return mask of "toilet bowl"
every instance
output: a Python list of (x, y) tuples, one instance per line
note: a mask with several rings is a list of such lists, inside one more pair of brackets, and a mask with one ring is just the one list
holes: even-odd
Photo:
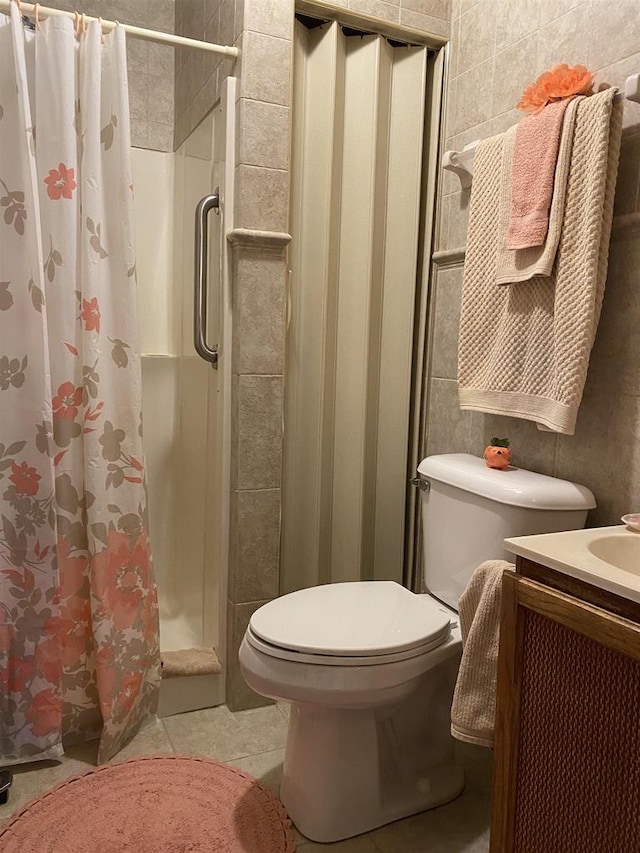
[(504, 472), (486, 468), (482, 460), (464, 453), (429, 457), (420, 464), (424, 579), (428, 594), (415, 594), (393, 581), (360, 581), (325, 585), (290, 593), (259, 608), (252, 616), (239, 651), (241, 670), (248, 685), (260, 695), (292, 703), (280, 795), (293, 822), (307, 838), (326, 843), (356, 835), (397, 819), (441, 805), (456, 797), (464, 788), (464, 777), (454, 758), (454, 742), (450, 733), (450, 710), (462, 646), (456, 611), (457, 601), (476, 566), (484, 560), (503, 557), (503, 539), (511, 536), (572, 529), (584, 526), (588, 509), (596, 505), (591, 492), (583, 486), (511, 467)]
[(392, 581), (329, 584), (289, 594), (262, 607), (245, 634), (240, 651), (240, 665), (246, 681), (257, 693), (292, 704), (280, 795), (297, 829), (312, 840), (326, 842), (346, 838), (413, 813), (442, 804), (458, 796), (464, 785), (463, 774), (454, 759), (449, 713), (462, 644), (455, 613), (428, 595), (415, 595)]

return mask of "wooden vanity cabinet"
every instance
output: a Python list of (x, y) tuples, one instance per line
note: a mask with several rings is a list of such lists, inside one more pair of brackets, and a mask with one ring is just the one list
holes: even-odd
[(640, 605), (519, 557), (515, 573), (504, 574), (495, 736), (495, 758), (490, 853), (640, 853)]

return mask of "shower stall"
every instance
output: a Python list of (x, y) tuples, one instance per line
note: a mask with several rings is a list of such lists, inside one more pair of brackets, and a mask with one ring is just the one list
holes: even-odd
[[(224, 703), (227, 562), (229, 523), (231, 336), (231, 286), (226, 234), (233, 226), (234, 137), (235, 133), (235, 78), (226, 78), (220, 101), (173, 154), (134, 148), (133, 159), (141, 348), (142, 352), (144, 445), (147, 463), (150, 524), (155, 570), (159, 591), (161, 652), (206, 651), (204, 672), (191, 670), (185, 658), (185, 676), (180, 676), (180, 656), (172, 656), (178, 663), (178, 675), (162, 680), (159, 712), (161, 716)], [(202, 286), (206, 299), (203, 315), (194, 296), (195, 257), (203, 257)], [(219, 353), (215, 365), (202, 359), (194, 349), (195, 324), (208, 348)], [(198, 240), (194, 240), (196, 207), (206, 197)]]

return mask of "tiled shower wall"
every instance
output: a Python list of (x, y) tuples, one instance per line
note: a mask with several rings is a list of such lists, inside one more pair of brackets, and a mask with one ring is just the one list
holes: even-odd
[(237, 652), (250, 615), (259, 606), (279, 594), (279, 542), (286, 273), (288, 205), (290, 55), (293, 14), (290, 4), (258, 0), (199, 0), (177, 0), (176, 23), (179, 34), (240, 47), (243, 59), (236, 61), (190, 51), (178, 53), (176, 73), (176, 145), (186, 138), (218, 99), (223, 80), (232, 73), (240, 79), (237, 110), (235, 225), (231, 238), (233, 255), (234, 325), (232, 361), (232, 450), (231, 515), (228, 600), (227, 704), (235, 710), (265, 703), (247, 688), (239, 672)]
[[(607, 286), (602, 314), (575, 436), (559, 436), (538, 431), (534, 423), (459, 410), (457, 398), (456, 365), (462, 274), (462, 264), (438, 269), (431, 353), (427, 453), (469, 452), (479, 456), (492, 435), (510, 436), (517, 465), (586, 484), (595, 494), (599, 507), (590, 514), (590, 525), (617, 524), (622, 513), (640, 509), (640, 179), (640, 106), (626, 101), (624, 108), (624, 131)], [(446, 120), (447, 148), (459, 149), (470, 141), (502, 132), (520, 118), (513, 108), (524, 86), (556, 62), (580, 63), (597, 72), (597, 82), (621, 85), (629, 74), (640, 71), (640, 19), (637, 0), (454, 0), (452, 15), (452, 48)], [(465, 246), (470, 191), (461, 191), (456, 176), (445, 175), (438, 249), (454, 249)]]
[[(174, 101), (174, 47), (127, 38), (132, 146), (164, 151), (173, 151)], [(45, 5), (69, 11), (78, 9), (89, 15), (166, 32), (174, 32), (174, 0), (70, 0), (48, 0)]]
[[(230, 72), (239, 77), (236, 195), (236, 227), (232, 237), (234, 252), (233, 453), (231, 542), (228, 613), (228, 663), (227, 702), (234, 710), (265, 703), (247, 688), (238, 669), (237, 651), (249, 619), (255, 608), (278, 595), (284, 359), (289, 197), (290, 99), (294, 0), (176, 0), (176, 31), (181, 34), (240, 47), (241, 59), (236, 62), (179, 51), (176, 72), (176, 146), (185, 139), (218, 98), (222, 81)], [(449, 34), (450, 0), (342, 0), (333, 4), (367, 16), (444, 36)]]

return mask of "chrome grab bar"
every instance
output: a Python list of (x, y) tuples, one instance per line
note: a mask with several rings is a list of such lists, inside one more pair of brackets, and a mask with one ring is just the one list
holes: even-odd
[(218, 346), (209, 347), (207, 343), (207, 306), (208, 292), (207, 283), (208, 261), (208, 214), (212, 209), (219, 210), (219, 193), (217, 188), (214, 193), (203, 197), (197, 204), (195, 214), (195, 258), (194, 281), (194, 346), (197, 353), (216, 369), (218, 362)]

